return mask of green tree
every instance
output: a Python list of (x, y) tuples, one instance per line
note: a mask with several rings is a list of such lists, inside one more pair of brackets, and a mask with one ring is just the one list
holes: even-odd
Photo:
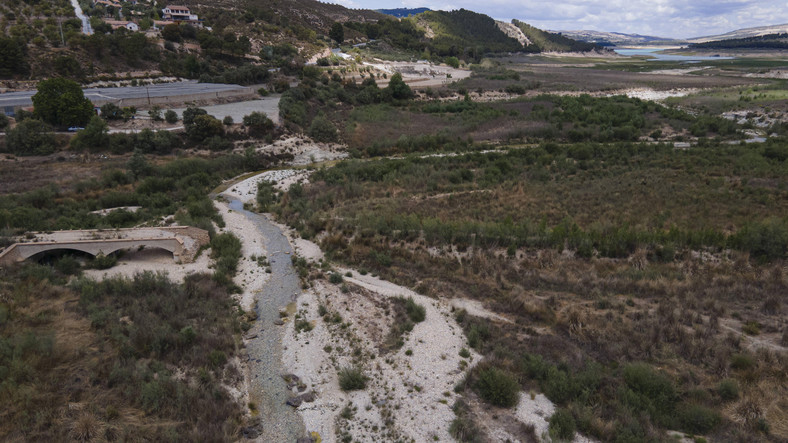
[(161, 32), (162, 38), (168, 41), (177, 42), (181, 42), (181, 32), (180, 25), (173, 23), (174, 24), (169, 24), (163, 27)]
[(412, 98), (414, 95), (411, 89), (404, 81), (400, 73), (395, 73), (391, 78), (388, 86), (386, 89), (387, 93), (395, 100), (406, 100)]
[(258, 137), (263, 137), (270, 133), (273, 130), (274, 126), (273, 122), (263, 113), (259, 112), (252, 112), (252, 113), (243, 117), (243, 124), (247, 128), (249, 136)]
[(148, 114), (153, 121), (161, 121), (162, 119), (162, 115), (161, 108), (158, 106), (153, 106), (148, 112)]
[(202, 115), (207, 115), (207, 111), (201, 108), (193, 107), (187, 107), (183, 113), (182, 118), (184, 125), (188, 126), (192, 124), (197, 116)]
[(458, 58), (454, 56), (450, 56), (445, 59), (445, 63), (450, 66), (454, 68), (459, 68), (460, 63)]
[(164, 118), (166, 122), (172, 124), (177, 123), (178, 119), (178, 115), (175, 111), (170, 109), (171, 110), (167, 110), (164, 114)]
[(100, 107), (100, 111), (101, 117), (107, 120), (117, 120), (122, 118), (122, 111), (120, 107), (113, 103), (106, 103)]
[(47, 155), (53, 153), (56, 148), (56, 142), (50, 126), (37, 119), (27, 119), (17, 124), (18, 125), (13, 129), (7, 132), (6, 143), (8, 150), (17, 155), (25, 156), (30, 155)]
[(4, 37), (0, 37), (0, 78), (9, 78), (24, 75), (28, 73), (28, 66), (25, 60), (25, 56), (23, 48), (14, 38)]
[(64, 55), (56, 58), (53, 63), (55, 71), (61, 76), (74, 79), (82, 79), (84, 76), (84, 72), (81, 65), (78, 60), (71, 56)]
[(221, 121), (212, 116), (206, 114), (195, 117), (193, 123), (186, 128), (188, 136), (193, 140), (198, 141), (203, 141), (215, 136), (220, 136), (224, 134), (224, 129)]
[(32, 98), (35, 115), (45, 122), (60, 128), (65, 128), (71, 126), (85, 126), (94, 114), (92, 102), (85, 97), (79, 85), (74, 81), (62, 78), (54, 78), (39, 82), (38, 91)]
[(72, 139), (70, 143), (71, 149), (80, 150), (100, 151), (109, 148), (109, 138), (107, 125), (103, 119), (94, 115), (86, 126), (84, 130), (79, 131)]
[(135, 149), (132, 155), (127, 164), (127, 167), (130, 173), (137, 179), (146, 175), (150, 175), (152, 168), (148, 162), (143, 152), (139, 149)]
[(329, 37), (333, 40), (337, 42), (337, 44), (342, 44), (344, 40), (344, 28), (342, 24), (338, 22), (332, 23), (329, 33)]
[(4, 114), (0, 114), (0, 131), (4, 130), (8, 127), (9, 123), (9, 121), (8, 117)]
[(316, 141), (325, 142), (333, 142), (337, 140), (337, 130), (333, 123), (332, 123), (322, 115), (318, 115), (312, 122), (308, 131), (308, 135)]

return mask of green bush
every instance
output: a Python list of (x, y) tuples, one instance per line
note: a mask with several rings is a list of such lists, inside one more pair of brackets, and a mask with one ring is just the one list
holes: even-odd
[(717, 391), (721, 399), (725, 401), (730, 401), (735, 400), (739, 398), (739, 388), (738, 384), (736, 380), (730, 379), (725, 379), (720, 382)]
[(5, 143), (8, 151), (20, 156), (43, 155), (47, 155), (55, 152), (57, 146), (54, 135), (50, 126), (37, 119), (26, 119), (7, 132)]
[(313, 139), (320, 142), (335, 142), (337, 139), (337, 130), (333, 123), (331, 122), (323, 116), (318, 116), (312, 121), (307, 134)]
[(114, 266), (117, 262), (117, 257), (111, 254), (107, 255), (100, 253), (91, 260), (91, 267), (101, 270), (110, 268)]
[(339, 382), (340, 386), (343, 391), (361, 390), (366, 388), (367, 377), (363, 373), (361, 369), (357, 367), (345, 367), (340, 369), (338, 373)]
[(508, 408), (516, 405), (519, 398), (520, 385), (512, 375), (505, 371), (495, 367), (489, 367), (478, 372), (474, 387), (482, 399), (493, 405)]
[(715, 410), (701, 405), (689, 404), (678, 409), (679, 422), (684, 430), (691, 433), (706, 433), (713, 430), (721, 421), (721, 416)]
[(405, 302), (405, 306), (407, 314), (411, 321), (418, 323), (424, 321), (426, 317), (426, 310), (424, 306), (418, 304), (414, 301), (412, 297), (408, 297)]
[(217, 369), (222, 367), (227, 361), (226, 355), (223, 351), (217, 350), (212, 350), (208, 357), (209, 362), (212, 368)]
[(329, 278), (329, 282), (333, 284), (339, 284), (343, 282), (343, 278), (341, 274), (335, 272), (330, 274)]
[(734, 354), (731, 358), (731, 368), (735, 370), (746, 370), (754, 368), (756, 365), (756, 361), (752, 356), (745, 354)]
[(576, 430), (576, 424), (573, 416), (571, 412), (564, 408), (559, 408), (551, 417), (549, 421), (549, 432), (551, 437), (555, 440), (560, 440), (571, 441), (574, 437)]
[(167, 123), (172, 124), (177, 123), (178, 119), (178, 115), (175, 111), (170, 109), (170, 110), (165, 111), (164, 115), (164, 119)]

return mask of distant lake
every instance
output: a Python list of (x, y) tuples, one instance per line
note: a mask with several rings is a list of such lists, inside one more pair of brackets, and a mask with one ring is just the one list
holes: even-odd
[(654, 57), (648, 60), (655, 61), (676, 61), (695, 62), (721, 60), (733, 59), (735, 57), (710, 56), (686, 55), (673, 55), (661, 53), (662, 49), (646, 48), (621, 48), (619, 49), (613, 49), (616, 53), (627, 56), (645, 56)]

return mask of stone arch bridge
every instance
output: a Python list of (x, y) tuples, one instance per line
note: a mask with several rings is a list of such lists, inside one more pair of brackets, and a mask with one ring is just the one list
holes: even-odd
[(47, 251), (62, 250), (74, 250), (84, 252), (95, 256), (101, 254), (107, 255), (120, 250), (134, 249), (142, 247), (152, 247), (159, 248), (172, 252), (174, 261), (183, 263), (192, 262), (200, 247), (209, 243), (210, 239), (208, 232), (202, 229), (185, 226), (173, 226), (175, 227), (98, 230), (58, 231), (50, 233), (37, 233), (34, 238), (13, 244), (0, 252), (0, 266), (8, 266)]

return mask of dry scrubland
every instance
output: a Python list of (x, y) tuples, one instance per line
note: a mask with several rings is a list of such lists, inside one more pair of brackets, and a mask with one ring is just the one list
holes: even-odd
[[(115, 439), (234, 440), (257, 433), (257, 405), (248, 402), (244, 343), (255, 324), (253, 296), (267, 278), (266, 252), (243, 217), (208, 196), (223, 181), (222, 191), (278, 218), (301, 257), (295, 261), (305, 287), (294, 309), (282, 312), (286, 364), (299, 379), (293, 383), (317, 395), (297, 408), (307, 427), (327, 441), (539, 441), (545, 438), (612, 441), (665, 441), (676, 430), (694, 441), (780, 441), (788, 439), (787, 308), (788, 173), (781, 81), (750, 76), (778, 65), (750, 61), (677, 74), (677, 64), (626, 63), (573, 59), (495, 59), (473, 67), (473, 75), (447, 87), (419, 87), (415, 100), (401, 89), (349, 83), (314, 70), (282, 97), (283, 128), (265, 137), (237, 132), (233, 152), (211, 152), (190, 138), (176, 155), (55, 155), (19, 160), (7, 155), (0, 164), (0, 248), (25, 231), (186, 223), (211, 230), (212, 242), (192, 266), (177, 266), (155, 250), (130, 251), (127, 255), (94, 258), (54, 254), (5, 273), (0, 280), (0, 391), (7, 402), (0, 416), (0, 438), (15, 440)], [(610, 94), (635, 89), (660, 92), (691, 91), (666, 106)], [(323, 162), (317, 168), (255, 172), (285, 163)], [(775, 135), (765, 143), (743, 144), (744, 130)], [(737, 124), (719, 115), (732, 110), (745, 114)], [(137, 270), (169, 270), (171, 280)], [(95, 211), (139, 205), (137, 211)], [(302, 133), (327, 142), (313, 144)]]

